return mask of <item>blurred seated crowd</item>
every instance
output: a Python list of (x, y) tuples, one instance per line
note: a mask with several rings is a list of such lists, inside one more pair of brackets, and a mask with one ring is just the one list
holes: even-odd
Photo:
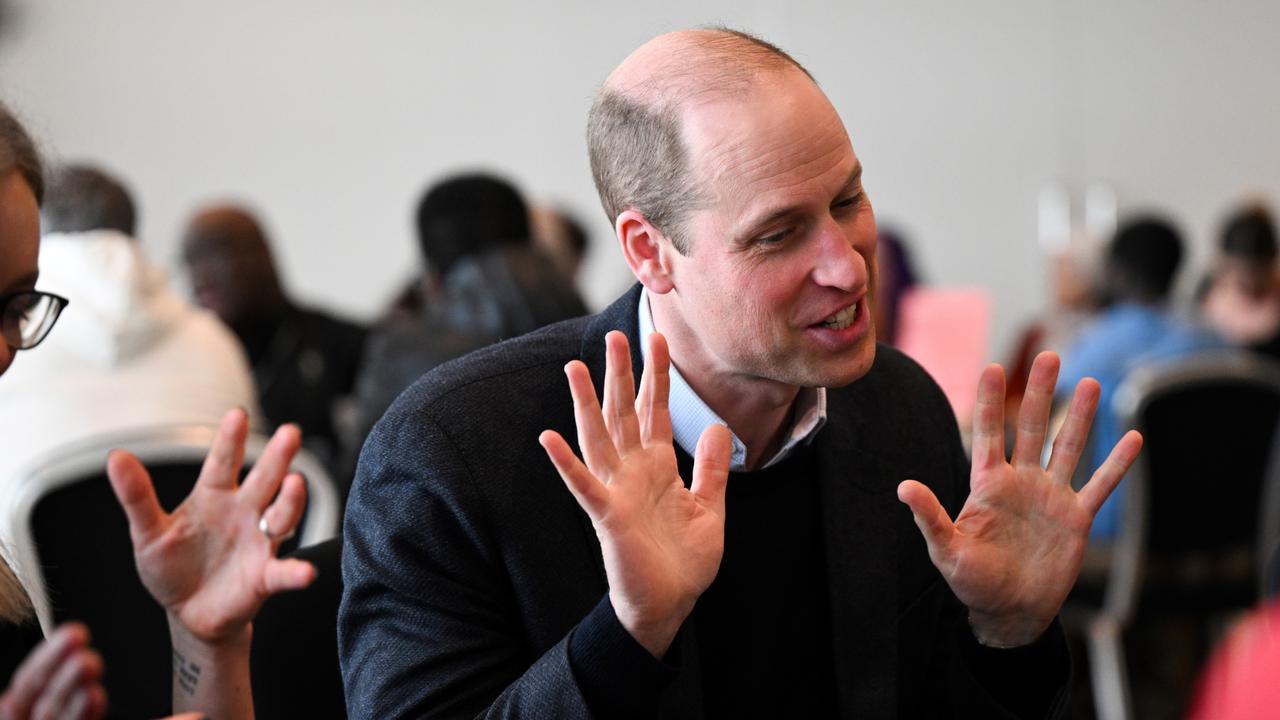
[[(119, 432), (178, 424), (218, 426), (217, 438), (189, 497), (173, 511), (160, 507), (146, 467), (126, 452), (113, 453), (107, 466), (112, 487), (128, 519), (140, 577), (168, 618), (174, 656), (174, 710), (221, 717), (253, 716), (248, 678), (250, 622), (269, 596), (310, 584), (316, 569), (298, 560), (274, 557), (301, 519), (306, 490), (288, 465), (300, 450), (324, 464), (344, 499), (364, 440), (398, 395), (431, 369), (475, 350), (589, 312), (575, 287), (589, 243), (580, 223), (563, 212), (529, 206), (517, 187), (493, 174), (465, 174), (439, 179), (422, 195), (415, 214), (420, 266), (381, 316), (368, 326), (292, 299), (262, 218), (244, 206), (220, 204), (194, 209), (181, 234), (181, 260), (191, 292), (188, 299), (144, 251), (137, 234), (139, 210), (125, 180), (96, 165), (75, 164), (43, 169), (32, 141), (9, 111), (0, 105), (0, 307), (4, 312), (0, 391), (0, 547), (0, 688), (0, 718), (102, 716), (109, 707), (101, 682), (106, 669), (81, 624), (42, 629), (25, 587), (33, 581), (12, 551), (11, 510), (22, 474), (80, 441)], [(1049, 260), (1051, 304), (1021, 335), (1009, 361), (1009, 404), (1016, 409), (1036, 354), (1051, 349), (1063, 357), (1056, 393), (1063, 402), (1083, 378), (1095, 377), (1101, 385), (1097, 424), (1081, 469), (1086, 477), (1099, 467), (1126, 429), (1112, 411), (1114, 394), (1137, 369), (1234, 347), (1280, 361), (1280, 272), (1275, 224), (1266, 206), (1253, 202), (1234, 211), (1223, 225), (1216, 261), (1185, 307), (1176, 300), (1187, 243), (1172, 220), (1152, 213), (1124, 218), (1111, 238), (1075, 238), (1065, 252)], [(1247, 687), (1278, 685), (1246, 678), (1280, 662), (1274, 607), (1239, 631), (1205, 683), (1196, 717), (1261, 717), (1236, 708)], [(924, 281), (903, 235), (882, 230), (876, 326), (881, 343), (894, 344), (900, 300)], [(1118, 492), (1101, 508), (1089, 538), (1095, 549), (1107, 547), (1120, 533), (1126, 496)], [(240, 479), (246, 436), (276, 429), (256, 466)], [(14, 350), (40, 351), (14, 362)], [(1258, 654), (1258, 665), (1240, 660), (1242, 653)]]
[[(42, 630), (33, 583), (14, 549), (13, 511), (24, 476), (86, 440), (174, 426), (216, 426), (217, 436), (189, 497), (170, 513), (161, 507), (146, 468), (127, 452), (113, 453), (107, 466), (113, 490), (128, 519), (139, 574), (146, 588), (168, 615), (174, 656), (173, 707), (194, 717), (253, 717), (248, 675), (250, 622), (270, 594), (309, 585), (317, 571), (305, 561), (273, 557), (300, 524), (307, 490), (289, 464), (302, 448), (325, 466), (338, 490), (345, 493), (364, 436), (397, 395), (434, 366), (489, 344), (587, 313), (573, 279), (589, 246), (580, 223), (559, 211), (530, 208), (514, 185), (494, 175), (470, 174), (447, 178), (428, 188), (416, 212), (423, 268), (377, 322), (367, 327), (289, 298), (261, 221), (245, 206), (213, 205), (195, 210), (182, 233), (182, 262), (192, 294), (188, 300), (141, 248), (135, 199), (122, 179), (93, 164), (44, 167), (34, 143), (11, 112), (0, 104), (0, 291), (5, 353), (0, 359), (0, 429), (6, 444), (0, 459), (0, 666), (0, 718), (101, 718), (109, 706), (101, 681), (110, 670), (93, 649), (86, 626), (73, 622)], [(250, 431), (278, 428), (251, 469), (242, 467)], [(15, 352), (40, 345), (38, 357), (11, 366)], [(35, 291), (36, 279), (63, 294)]]

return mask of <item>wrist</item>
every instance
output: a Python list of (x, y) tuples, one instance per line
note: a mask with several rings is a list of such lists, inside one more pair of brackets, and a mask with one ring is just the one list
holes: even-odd
[(1041, 637), (1048, 628), (1052, 621), (1042, 621), (1021, 616), (998, 616), (970, 611), (968, 618), (970, 630), (978, 643), (984, 646), (997, 649), (1010, 649), (1029, 645)]
[(252, 643), (252, 623), (248, 623), (226, 634), (215, 637), (207, 637), (193, 633), (180, 618), (171, 613), (166, 613), (173, 649), (187, 655), (211, 661), (227, 655), (236, 655), (247, 652)]
[(619, 622), (632, 638), (658, 660), (662, 659), (669, 649), (679, 629), (692, 610), (692, 602), (665, 611), (649, 612), (641, 612), (622, 601), (611, 592), (609, 598)]

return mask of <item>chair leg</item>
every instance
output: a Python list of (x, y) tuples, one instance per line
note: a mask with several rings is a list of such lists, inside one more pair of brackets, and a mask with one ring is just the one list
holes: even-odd
[(1108, 617), (1099, 617), (1090, 622), (1088, 630), (1089, 655), (1095, 705), (1098, 720), (1129, 720), (1133, 717), (1129, 687), (1122, 643), (1120, 624)]

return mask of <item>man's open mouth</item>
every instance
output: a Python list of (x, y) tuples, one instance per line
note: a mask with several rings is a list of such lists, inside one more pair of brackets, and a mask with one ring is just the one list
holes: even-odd
[(820, 323), (820, 327), (835, 330), (842, 330), (852, 325), (857, 317), (859, 303), (855, 303), (833, 314)]

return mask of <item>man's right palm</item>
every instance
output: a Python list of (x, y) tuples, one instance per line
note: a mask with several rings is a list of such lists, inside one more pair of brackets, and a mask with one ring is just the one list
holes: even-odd
[(566, 366), (584, 464), (556, 431), (545, 431), (539, 439), (572, 494), (591, 519), (601, 544), (613, 607), (624, 627), (655, 656), (662, 657), (699, 596), (714, 580), (723, 554), (725, 499), (730, 449), (729, 429), (717, 424), (704, 431), (695, 454), (692, 487), (686, 488), (678, 472), (667, 405), (669, 382), (669, 358), (665, 341), (660, 334), (652, 334), (648, 361), (644, 369), (639, 396), (635, 396), (629, 350), (625, 335), (615, 331), (606, 336), (607, 364), (602, 412), (586, 366), (577, 360)]

